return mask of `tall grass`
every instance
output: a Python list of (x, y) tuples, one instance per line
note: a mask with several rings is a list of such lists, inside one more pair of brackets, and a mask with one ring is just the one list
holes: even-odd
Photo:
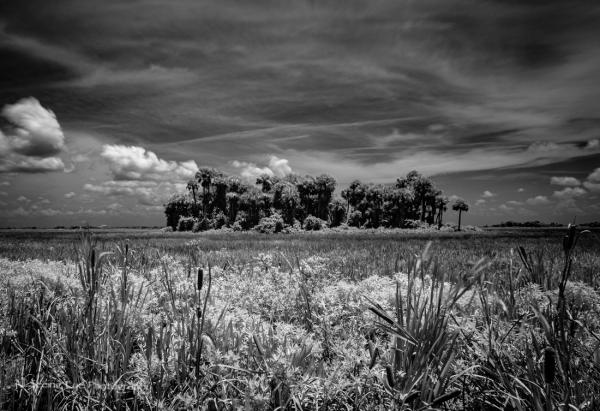
[(539, 238), (455, 237), (425, 243), (428, 238), (307, 236), (303, 237), (240, 237), (207, 239), (171, 247), (133, 247), (121, 237), (111, 246), (84, 232), (70, 252), (64, 247), (64, 263), (0, 259), (0, 403), (2, 409), (243, 409), (484, 409), (545, 410), (563, 408), (591, 410), (600, 408), (600, 299), (596, 286), (600, 258), (594, 237), (588, 238), (572, 226), (561, 244), (543, 243)]

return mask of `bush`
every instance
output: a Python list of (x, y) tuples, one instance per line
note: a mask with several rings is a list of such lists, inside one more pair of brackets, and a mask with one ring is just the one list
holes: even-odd
[(228, 219), (226, 215), (222, 212), (218, 212), (220, 213), (217, 213), (212, 222), (212, 226), (216, 229), (220, 229), (227, 225), (228, 225)]
[(282, 216), (276, 213), (268, 217), (262, 218), (259, 222), (254, 228), (257, 231), (261, 233), (277, 233), (282, 231), (284, 227), (284, 222)]
[(353, 227), (360, 227), (361, 225), (362, 219), (363, 217), (361, 212), (357, 210), (356, 210), (352, 212), (351, 212), (348, 217), (348, 226)]
[(178, 221), (177, 227), (177, 231), (190, 231), (194, 228), (194, 224), (197, 220), (193, 217), (191, 217), (181, 216)]
[(202, 218), (201, 220), (195, 220), (192, 229), (193, 232), (197, 232), (209, 230), (212, 227), (211, 220), (210, 220), (206, 218)]
[(420, 229), (429, 228), (429, 224), (425, 222), (421, 221), (417, 219), (407, 219), (403, 221), (402, 228), (415, 229)]
[(173, 227), (169, 226), (161, 228), (161, 232), (174, 232)]
[(304, 230), (311, 231), (317, 231), (322, 229), (323, 228), (327, 227), (327, 222), (311, 215), (310, 215), (305, 219), (304, 224)]

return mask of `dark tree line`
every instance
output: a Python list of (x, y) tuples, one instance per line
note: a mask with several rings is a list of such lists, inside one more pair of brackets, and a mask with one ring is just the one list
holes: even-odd
[[(216, 169), (201, 168), (187, 185), (187, 192), (173, 196), (165, 206), (167, 225), (176, 230), (189, 230), (200, 231), (214, 228), (231, 227), (237, 230), (261, 229), (272, 232), (280, 231), (285, 226), (309, 229), (318, 229), (325, 226), (334, 227), (342, 225), (364, 228), (413, 228), (422, 224), (442, 226), (444, 214), (447, 210), (448, 198), (437, 188), (432, 180), (414, 171), (388, 185), (364, 183), (357, 180), (352, 182), (349, 187), (341, 191), (341, 198), (333, 198), (337, 180), (325, 174), (316, 177), (291, 174), (282, 178), (264, 174), (257, 178), (256, 184), (249, 184), (234, 176), (228, 176)], [(464, 200), (458, 200), (452, 207), (460, 213), (469, 209)]]

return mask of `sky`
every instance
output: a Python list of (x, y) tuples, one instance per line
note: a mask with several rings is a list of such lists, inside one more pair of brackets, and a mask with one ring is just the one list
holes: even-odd
[(472, 206), (462, 220), (467, 224), (491, 224), (507, 220), (600, 221), (600, 5), (586, 0), (178, 0), (0, 1), (0, 226), (44, 226), (89, 224), (128, 225), (165, 225), (162, 205), (174, 192), (183, 191), (198, 167), (210, 166), (251, 180), (259, 172), (333, 175), (341, 189), (355, 179), (365, 182), (390, 183), (414, 169), (432, 178), (447, 195), (463, 197)]

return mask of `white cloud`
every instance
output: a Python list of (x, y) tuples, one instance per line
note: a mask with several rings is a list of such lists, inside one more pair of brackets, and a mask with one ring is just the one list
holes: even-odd
[(587, 181), (583, 183), (583, 186), (587, 189), (592, 192), (600, 192), (600, 183), (595, 183)]
[(571, 187), (581, 186), (581, 182), (576, 178), (568, 176), (563, 176), (565, 177), (551, 177), (550, 184), (555, 185)]
[(292, 172), (292, 170), (287, 159), (281, 159), (275, 156), (271, 156), (269, 162), (269, 166), (263, 167), (259, 167), (255, 164), (236, 160), (232, 162), (233, 167), (241, 169), (240, 176), (247, 181), (254, 184), (258, 176), (265, 174), (272, 176), (284, 177)]
[(518, 188), (517, 192), (518, 191), (519, 192), (523, 192), (526, 190), (523, 188)]
[(533, 206), (546, 205), (551, 203), (551, 202), (546, 196), (538, 195), (538, 196), (527, 199), (526, 202), (529, 205)]
[(495, 196), (497, 194), (490, 192), (492, 191), (487, 190), (483, 192), (482, 197), (485, 198), (491, 198)]
[(475, 203), (476, 206), (482, 205), (486, 203), (486, 200), (482, 199), (478, 199)]
[(543, 141), (540, 141), (529, 144), (528, 151), (535, 152), (540, 153), (538, 152), (544, 153), (556, 151), (560, 149), (560, 145), (557, 144), (553, 142)]
[(292, 170), (287, 159), (281, 159), (275, 156), (271, 156), (269, 163), (269, 167), (277, 177), (283, 177), (287, 175), (292, 173)]
[(76, 194), (73, 192), (68, 192), (70, 193), (67, 193), (63, 196), (68, 199), (73, 198)]
[(9, 186), (12, 184), (8, 181), (2, 181), (4, 182), (0, 182), (0, 186)]
[(571, 198), (579, 197), (584, 195), (588, 192), (587, 191), (580, 187), (567, 187), (562, 190), (553, 192), (553, 196), (559, 199), (560, 200), (573, 199)]
[(147, 205), (159, 205), (167, 201), (170, 196), (174, 194), (185, 190), (186, 183), (179, 183), (148, 181), (121, 181), (107, 181), (100, 184), (85, 184), (83, 189), (89, 192), (101, 194), (114, 197), (127, 196), (136, 198), (140, 204)]
[(506, 204), (510, 206), (522, 206), (523, 204), (522, 202), (513, 200), (509, 200), (511, 201), (507, 201)]
[(0, 130), (0, 172), (43, 172), (64, 170), (64, 164), (57, 155), (65, 149), (64, 135), (55, 115), (53, 112), (42, 107), (37, 99), (30, 97), (4, 107), (1, 114), (7, 120), (10, 125), (4, 132)]
[(598, 139), (591, 139), (593, 140), (589, 140), (585, 147), (587, 149), (591, 149), (595, 150), (599, 148), (600, 148), (600, 140)]
[(7, 192), (1, 191), (0, 192), (0, 196), (6, 196), (9, 194)]
[(61, 158), (56, 157), (38, 158), (25, 156), (10, 152), (4, 157), (0, 155), (0, 172), (17, 172), (36, 173), (56, 171), (60, 171), (64, 170), (64, 164)]
[(598, 168), (596, 168), (587, 178), (588, 181), (595, 183), (600, 183), (600, 167)]
[(101, 155), (108, 163), (115, 180), (141, 180), (164, 181), (179, 181), (192, 179), (199, 168), (194, 160), (180, 162), (163, 160), (154, 153), (138, 146), (110, 145), (104, 145)]
[(22, 202), (28, 202), (32, 201), (28, 198), (24, 196), (21, 196), (17, 198), (17, 201)]

